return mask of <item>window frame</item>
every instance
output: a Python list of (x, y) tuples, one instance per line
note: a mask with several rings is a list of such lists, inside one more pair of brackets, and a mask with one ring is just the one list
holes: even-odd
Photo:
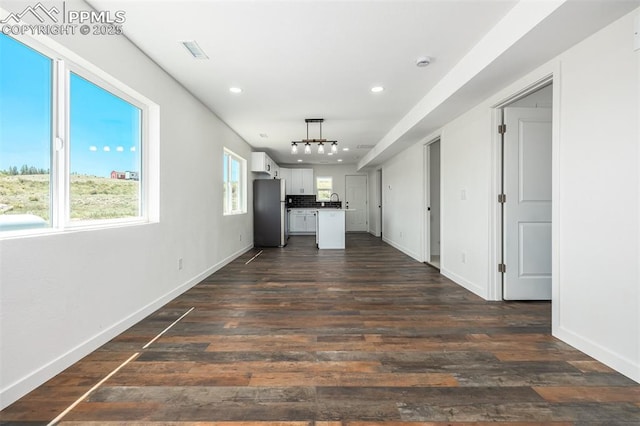
[[(51, 60), (52, 64), (51, 102), (50, 179), (50, 225), (43, 228), (0, 231), (0, 240), (25, 236), (41, 235), (71, 231), (100, 229), (159, 222), (159, 106), (144, 96), (81, 57), (47, 37), (34, 37), (27, 35), (3, 35), (11, 38)], [(141, 113), (140, 122), (141, 135), (140, 140), (140, 164), (138, 197), (139, 215), (134, 217), (88, 220), (71, 220), (70, 201), (70, 147), (69, 143), (70, 115), (70, 84), (71, 72), (140, 109)]]
[[(333, 193), (333, 176), (318, 176), (317, 175), (315, 185), (316, 183), (316, 201), (325, 202), (330, 201), (331, 198), (331, 193)], [(322, 198), (320, 195), (320, 191), (326, 191), (326, 189), (320, 189), (319, 181), (322, 179), (323, 180), (328, 180), (331, 182), (331, 186), (329, 194), (330, 194), (328, 198)]]
[[(233, 216), (247, 213), (247, 160), (224, 146), (222, 160), (223, 158), (223, 216)], [(232, 160), (238, 160), (240, 167), (239, 183), (238, 187), (240, 192), (239, 195), (239, 208), (235, 210), (226, 208), (231, 205), (231, 190), (230, 186), (231, 166)], [(225, 175), (224, 170), (225, 162), (227, 162), (227, 174)]]
[[(71, 228), (91, 227), (146, 222), (148, 216), (147, 212), (148, 206), (145, 187), (148, 178), (146, 161), (147, 157), (146, 153), (148, 144), (148, 132), (146, 128), (146, 123), (149, 110), (148, 106), (122, 90), (74, 63), (63, 63), (65, 98), (63, 105), (66, 119), (64, 124), (65, 144), (64, 150), (65, 157), (64, 164), (65, 170), (63, 174), (65, 179), (64, 204), (64, 227)], [(107, 219), (87, 220), (71, 220), (71, 164), (70, 157), (72, 148), (70, 139), (71, 97), (71, 77), (72, 73), (95, 85), (101, 89), (141, 110), (140, 125), (141, 134), (140, 139), (140, 163), (138, 197), (138, 207), (139, 215), (135, 217), (127, 217)]]

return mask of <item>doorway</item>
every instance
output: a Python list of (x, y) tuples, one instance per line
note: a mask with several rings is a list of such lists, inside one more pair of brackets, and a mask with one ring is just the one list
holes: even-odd
[(382, 219), (383, 215), (382, 194), (382, 169), (378, 169), (376, 173), (377, 189), (377, 211), (378, 209), (377, 216), (377, 235), (382, 239), (383, 232), (382, 225), (383, 221)]
[(367, 175), (345, 175), (345, 209), (347, 209), (345, 221), (346, 232), (366, 232), (368, 231), (367, 186)]
[(425, 241), (425, 259), (426, 263), (440, 270), (441, 263), (440, 235), (441, 213), (441, 198), (440, 194), (441, 180), (441, 171), (440, 138), (424, 146), (425, 148), (426, 184), (426, 207), (425, 228), (426, 232)]
[(552, 289), (551, 251), (552, 199), (552, 85), (548, 84), (502, 107), (500, 111), (502, 120), (499, 130), (501, 138), (501, 188), (497, 199), (500, 204), (501, 260), (498, 266), (502, 282), (502, 299), (507, 300), (550, 300)]

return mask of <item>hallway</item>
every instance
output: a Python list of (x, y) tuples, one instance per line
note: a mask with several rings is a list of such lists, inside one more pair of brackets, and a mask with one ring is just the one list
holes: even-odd
[(605, 424), (640, 424), (640, 386), (550, 335), (550, 303), (486, 302), (440, 275), (435, 269), (413, 260), (369, 234), (347, 234), (347, 250), (316, 250), (313, 237), (292, 236), (287, 247), (246, 253), (158, 311), (1, 412), (0, 424), (47, 424), (126, 360), (132, 359), (60, 419), (60, 424), (123, 424), (167, 424), (171, 422), (266, 422), (287, 425), (322, 425), (364, 422), (517, 422), (548, 424), (598, 423)]

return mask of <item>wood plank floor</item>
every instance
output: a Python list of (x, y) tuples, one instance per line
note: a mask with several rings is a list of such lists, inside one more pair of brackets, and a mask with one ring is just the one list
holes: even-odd
[[(257, 249), (247, 253), (0, 413), (1, 424), (47, 424), (135, 353), (133, 359), (82, 400), (59, 421), (62, 425), (161, 424), (165, 425), (210, 424), (225, 426), (254, 425), (277, 425), (290, 426), (478, 424), (500, 422), (523, 425), (540, 424), (640, 424), (640, 386), (550, 335), (550, 304), (486, 302), (439, 275), (435, 269), (415, 261), (368, 234), (348, 234), (346, 251), (314, 249), (313, 237), (293, 236), (285, 249), (266, 249), (249, 264)], [(146, 348), (142, 347), (193, 307), (192, 311)]]

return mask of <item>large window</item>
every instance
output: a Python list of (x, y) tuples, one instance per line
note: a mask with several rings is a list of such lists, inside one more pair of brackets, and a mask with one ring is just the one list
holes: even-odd
[(72, 221), (91, 219), (107, 219), (137, 217), (141, 215), (140, 191), (141, 157), (141, 109), (120, 98), (74, 73), (70, 74), (70, 128), (69, 149), (70, 183), (69, 187), (70, 203), (70, 217)]
[(147, 219), (145, 200), (147, 181), (144, 167), (146, 104), (101, 78), (51, 53), (45, 48), (34, 49), (6, 35), (0, 35), (0, 232), (49, 227), (64, 229), (68, 227), (109, 225)]
[(333, 193), (332, 177), (316, 177), (316, 188), (317, 192), (316, 197), (317, 201), (329, 201), (332, 193)]
[(6, 36), (2, 35), (0, 39), (0, 230), (19, 229), (30, 227), (51, 227), (51, 172), (52, 110), (52, 90), (53, 60)]
[(240, 157), (229, 150), (225, 149), (223, 159), (223, 211), (225, 215), (246, 213), (246, 160)]

